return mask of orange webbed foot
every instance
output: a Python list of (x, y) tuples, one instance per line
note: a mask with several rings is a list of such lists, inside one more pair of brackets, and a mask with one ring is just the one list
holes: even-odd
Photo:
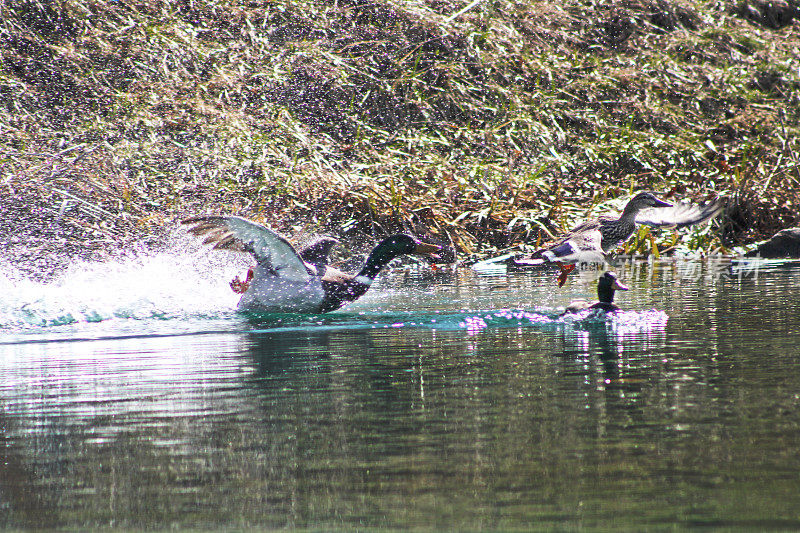
[(238, 276), (234, 277), (234, 279), (230, 281), (230, 286), (233, 291), (238, 294), (242, 294), (247, 291), (254, 276), (253, 268), (249, 268), (246, 277), (244, 281), (240, 280)]
[(568, 274), (574, 270), (576, 265), (574, 264), (568, 265), (564, 265), (560, 264), (559, 266), (561, 270), (557, 280), (559, 287), (561, 287), (565, 284)]

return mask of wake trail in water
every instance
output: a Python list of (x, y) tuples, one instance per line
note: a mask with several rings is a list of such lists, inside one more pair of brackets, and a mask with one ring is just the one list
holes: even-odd
[(465, 331), (472, 336), (489, 329), (526, 328), (532, 327), (541, 331), (591, 330), (603, 329), (618, 335), (634, 334), (662, 330), (666, 327), (669, 315), (659, 310), (624, 311), (611, 314), (589, 311), (562, 316), (559, 310), (543, 308), (535, 310), (515, 309), (472, 310), (424, 312), (426, 311), (390, 312), (369, 311), (352, 314), (337, 312), (324, 315), (270, 314), (246, 313), (247, 320), (252, 327), (251, 331), (261, 333), (317, 330), (395, 329), (400, 328), (451, 331)]
[(175, 232), (169, 247), (161, 250), (133, 249), (123, 257), (101, 262), (76, 261), (51, 281), (43, 282), (31, 279), (0, 257), (0, 344), (43, 340), (118, 338), (239, 331), (304, 330), (384, 328), (415, 328), (465, 331), (473, 335), (487, 329), (522, 327), (535, 327), (543, 330), (592, 327), (592, 323), (612, 323), (615, 329), (644, 330), (663, 328), (668, 316), (660, 311), (630, 311), (607, 317), (587, 314), (560, 318), (556, 309), (439, 309), (440, 301), (432, 300), (429, 307), (395, 310), (380, 307), (415, 299), (417, 288), (377, 290), (343, 311), (321, 315), (273, 314), (261, 317), (242, 315), (235, 311), (239, 296), (231, 291), (228, 281), (237, 275), (242, 275), (252, 259), (242, 254), (213, 252), (186, 239), (185, 233)]
[(0, 260), (0, 331), (39, 328), (79, 323), (92, 323), (113, 320), (128, 320), (165, 319), (189, 316), (218, 316), (229, 312), (235, 308), (238, 296), (230, 290), (227, 281), (242, 270), (243, 262), (229, 254), (210, 253), (206, 250), (192, 248), (178, 238), (176, 243), (169, 249), (158, 251), (136, 250), (121, 258), (103, 262), (76, 261), (51, 281), (41, 282), (30, 279), (14, 268), (5, 260)]

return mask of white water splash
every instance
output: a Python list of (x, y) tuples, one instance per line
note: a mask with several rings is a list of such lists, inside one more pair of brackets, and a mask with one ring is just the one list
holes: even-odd
[(609, 324), (615, 335), (624, 335), (665, 329), (668, 318), (668, 314), (657, 310), (635, 311), (624, 311), (613, 313), (607, 313), (588, 310), (578, 313), (562, 315), (544, 309), (532, 311), (520, 309), (504, 309), (493, 311), (487, 311), (468, 315), (459, 322), (459, 327), (463, 328), (472, 334), (491, 327), (526, 326), (537, 326), (546, 330), (548, 326), (561, 327), (566, 327), (570, 329), (590, 328), (599, 325)]
[(234, 310), (239, 297), (228, 287), (228, 281), (236, 274), (241, 275), (246, 262), (244, 257), (210, 251), (190, 245), (179, 239), (170, 249), (159, 251), (135, 250), (123, 258), (102, 262), (75, 262), (53, 280), (45, 283), (29, 279), (0, 258), (0, 331), (128, 319), (162, 319), (192, 315), (216, 315)]

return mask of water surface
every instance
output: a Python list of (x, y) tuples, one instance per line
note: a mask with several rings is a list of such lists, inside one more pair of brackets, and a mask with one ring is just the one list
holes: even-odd
[(0, 527), (232, 527), (522, 529), (723, 527), (800, 529), (800, 267), (795, 263), (763, 263), (730, 273), (728, 261), (628, 262), (616, 268), (631, 290), (617, 297), (626, 312), (608, 317), (558, 317), (572, 297), (594, 298), (596, 271), (579, 272), (560, 290), (551, 273), (396, 270), (382, 277), (364, 299), (328, 315), (240, 315), (227, 283), (241, 265), (161, 253), (106, 264), (78, 265), (50, 283), (35, 283), (7, 268), (0, 287)]

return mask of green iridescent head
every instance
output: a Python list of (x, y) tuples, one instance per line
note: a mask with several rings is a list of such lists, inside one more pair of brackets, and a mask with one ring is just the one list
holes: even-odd
[(405, 234), (395, 234), (381, 241), (372, 251), (368, 257), (364, 266), (359, 275), (374, 279), (378, 272), (389, 263), (392, 259), (405, 254), (430, 255), (440, 250), (440, 246), (424, 243), (409, 235)]
[(597, 292), (599, 301), (605, 303), (613, 303), (615, 290), (628, 290), (628, 287), (620, 282), (614, 272), (609, 271), (604, 273), (598, 281)]

